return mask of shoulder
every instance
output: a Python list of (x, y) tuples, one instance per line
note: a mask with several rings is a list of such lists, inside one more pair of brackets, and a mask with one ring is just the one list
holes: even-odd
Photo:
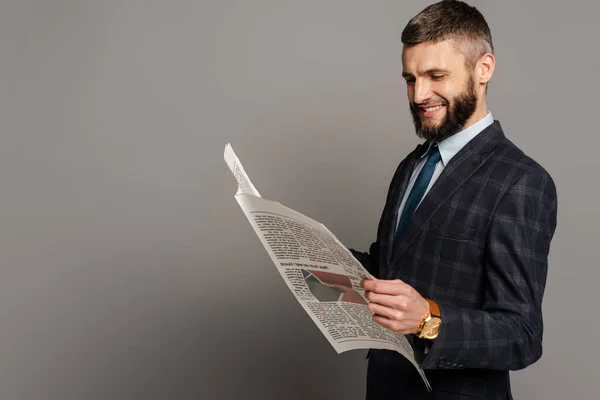
[(491, 159), (492, 163), (505, 174), (504, 185), (505, 192), (510, 192), (524, 196), (528, 194), (532, 196), (537, 196), (551, 207), (556, 207), (557, 199), (557, 190), (555, 182), (549, 171), (538, 161), (528, 154), (516, 144), (505, 136), (499, 142)]

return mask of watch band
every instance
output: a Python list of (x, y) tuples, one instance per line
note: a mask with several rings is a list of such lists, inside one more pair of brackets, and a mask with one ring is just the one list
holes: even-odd
[(431, 315), (432, 317), (436, 317), (441, 318), (441, 313), (439, 307), (439, 305), (434, 301), (430, 299), (425, 299), (429, 304), (430, 305)]

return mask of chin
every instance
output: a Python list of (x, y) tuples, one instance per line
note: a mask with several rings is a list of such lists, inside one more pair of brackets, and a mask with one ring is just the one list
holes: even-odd
[(441, 120), (435, 119), (437, 120), (428, 119), (424, 119), (426, 120), (421, 119), (421, 123), (423, 127), (439, 129), (442, 125), (443, 123), (443, 119)]

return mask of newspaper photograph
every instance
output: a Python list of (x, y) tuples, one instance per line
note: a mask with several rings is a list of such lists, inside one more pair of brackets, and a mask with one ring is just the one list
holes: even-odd
[(405, 336), (381, 326), (372, 320), (373, 314), (367, 308), (368, 301), (361, 286), (362, 280), (372, 278), (365, 268), (326, 226), (275, 201), (262, 198), (242, 166), (231, 145), (226, 144), (224, 158), (239, 185), (235, 198), (289, 289), (337, 353), (359, 349), (385, 349), (397, 351), (414, 365), (428, 389), (432, 389), (423, 372), (415, 360), (413, 350)]

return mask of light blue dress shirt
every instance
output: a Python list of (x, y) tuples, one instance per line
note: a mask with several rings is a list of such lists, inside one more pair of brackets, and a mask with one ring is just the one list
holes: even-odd
[[(483, 130), (494, 122), (492, 114), (488, 110), (488, 114), (477, 122), (466, 129), (455, 134), (438, 143), (441, 159), (436, 165), (433, 175), (425, 192), (423, 198), (426, 196), (430, 189), (449, 162), (467, 143)], [(412, 189), (416, 179), (419, 173), (425, 164), (429, 150), (421, 157), (414, 169), (399, 209), (396, 227), (397, 227), (408, 196)]]

